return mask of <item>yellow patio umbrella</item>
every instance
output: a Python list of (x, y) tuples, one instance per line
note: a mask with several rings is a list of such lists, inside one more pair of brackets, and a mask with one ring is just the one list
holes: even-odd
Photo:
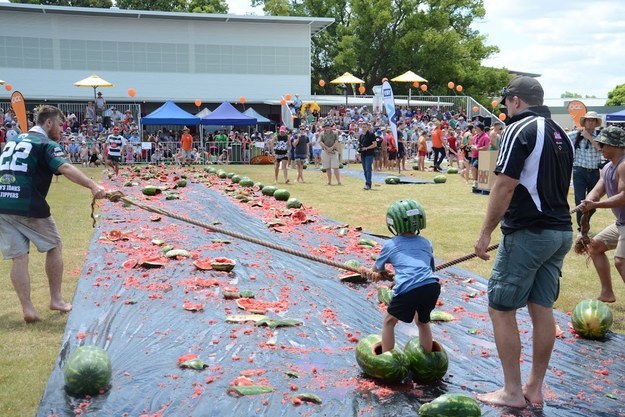
[(390, 80), (396, 82), (406, 82), (410, 83), (409, 90), (408, 102), (408, 106), (410, 105), (411, 93), (411, 89), (412, 83), (417, 82), (421, 83), (422, 82), (427, 82), (427, 80), (413, 72), (409, 70), (402, 74)]
[(99, 87), (113, 87), (114, 85), (95, 74), (74, 83), (75, 86), (82, 87), (89, 87), (93, 88), (94, 92), (94, 101), (96, 98), (96, 89)]
[[(330, 81), (330, 83), (335, 84), (363, 84), (364, 82), (365, 81), (356, 77), (352, 74), (348, 72), (345, 72), (344, 74), (339, 77), (335, 79)], [(346, 104), (347, 107), (348, 101), (347, 88), (346, 90), (345, 88)]]

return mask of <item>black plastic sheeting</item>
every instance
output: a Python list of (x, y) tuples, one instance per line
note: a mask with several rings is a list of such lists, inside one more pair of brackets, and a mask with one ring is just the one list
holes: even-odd
[[(457, 267), (441, 272), (442, 293), (440, 309), (454, 314), (456, 321), (433, 324), (434, 337), (445, 346), (450, 358), (449, 372), (440, 383), (428, 387), (412, 383), (386, 386), (363, 376), (355, 362), (355, 349), (358, 339), (380, 331), (383, 309), (377, 302), (377, 284), (340, 284), (334, 268), (166, 218), (151, 223), (152, 214), (137, 208), (106, 202), (83, 268), (59, 354), (43, 396), (37, 417), (74, 416), (77, 408), (82, 416), (373, 416), (416, 416), (420, 405), (446, 392), (473, 395), (500, 387), (502, 376), (486, 307), (485, 280)], [(589, 341), (576, 338), (569, 329), (569, 317), (559, 312), (556, 319), (564, 334), (557, 342), (546, 381), (545, 408), (518, 410), (481, 405), (484, 416), (625, 416), (623, 397), (625, 387), (624, 336), (611, 333), (604, 341)], [(258, 238), (339, 261), (358, 259), (370, 267), (372, 250), (356, 245), (361, 233), (351, 226), (347, 235), (339, 236), (337, 224), (316, 214), (312, 209), (304, 210), (312, 223), (298, 224), (283, 216), (284, 203), (262, 196), (263, 207), (252, 207), (231, 198), (219, 190), (230, 180), (214, 180), (212, 189), (196, 182), (180, 190), (181, 200), (166, 201), (161, 195), (150, 199), (148, 203)], [(113, 381), (109, 392), (90, 399), (71, 398), (64, 391), (63, 368), (70, 352), (84, 343), (106, 348), (113, 364)], [(242, 314), (233, 300), (225, 300), (220, 293), (227, 287), (256, 291), (256, 299), (283, 302), (284, 311), (267, 315), (303, 320), (303, 326), (271, 329), (250, 324), (231, 324), (224, 321), (228, 314)], [(151, 240), (160, 239), (202, 258), (223, 256), (238, 260), (232, 273), (195, 270), (191, 259), (171, 260), (162, 269), (122, 269), (122, 263), (147, 251), (157, 251)], [(236, 398), (227, 394), (228, 386), (242, 374), (249, 375), (254, 383), (275, 387), (274, 393)], [(525, 377), (531, 366), (529, 317), (525, 309), (518, 314), (524, 348), (521, 366)], [(202, 371), (180, 369), (177, 364), (179, 356), (194, 352), (210, 366)], [(418, 333), (415, 325), (399, 324), (396, 329), (398, 345), (403, 346)], [(324, 403), (294, 405), (290, 397), (306, 391), (320, 396)], [(105, 236), (111, 229), (121, 230), (129, 240), (109, 241)], [(196, 313), (182, 309), (185, 301), (204, 304), (204, 310)], [(286, 224), (274, 230), (263, 223), (277, 217)], [(198, 280), (217, 279), (219, 286), (196, 287)], [(289, 370), (299, 372), (299, 378), (293, 378), (284, 373)], [(138, 187), (124, 188), (140, 198)], [(217, 238), (231, 240), (230, 244), (211, 241)]]

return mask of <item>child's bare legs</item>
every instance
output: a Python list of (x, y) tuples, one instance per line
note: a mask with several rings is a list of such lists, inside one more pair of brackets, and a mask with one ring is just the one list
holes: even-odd
[(394, 328), (398, 321), (398, 319), (391, 315), (387, 313), (386, 314), (383, 320), (382, 333), (382, 353), (392, 350), (394, 347), (395, 341)]
[(430, 324), (428, 323), (422, 323), (419, 321), (417, 316), (415, 316), (415, 322), (418, 328), (420, 345), (421, 345), (425, 352), (432, 352), (433, 339)]

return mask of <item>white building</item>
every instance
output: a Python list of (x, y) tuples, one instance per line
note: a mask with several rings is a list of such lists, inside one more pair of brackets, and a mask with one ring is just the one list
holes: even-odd
[(191, 103), (198, 99), (207, 102), (238, 101), (243, 95), (249, 103), (276, 100), (288, 93), (309, 96), (311, 85), (311, 37), (334, 22), (333, 18), (278, 17), (180, 13), (65, 7), (0, 3), (0, 77), (30, 100), (68, 101), (93, 99), (93, 89), (75, 87), (73, 83), (95, 73), (115, 86), (101, 89), (107, 101), (129, 100), (128, 89), (135, 89), (137, 101), (162, 102), (167, 99)]

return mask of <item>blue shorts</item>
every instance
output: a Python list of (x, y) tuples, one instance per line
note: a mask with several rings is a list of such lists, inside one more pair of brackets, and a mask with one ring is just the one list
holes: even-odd
[(488, 283), (488, 291), (489, 307), (499, 311), (512, 311), (526, 306), (528, 302), (546, 307), (552, 307), (559, 295), (561, 271), (564, 258), (571, 248), (572, 242), (572, 231), (550, 230), (546, 229), (540, 230), (521, 229), (509, 234), (504, 235), (498, 250), (491, 278)]
[(307, 155), (305, 154), (295, 154), (295, 158), (293, 159), (298, 160), (305, 160), (307, 159)]

